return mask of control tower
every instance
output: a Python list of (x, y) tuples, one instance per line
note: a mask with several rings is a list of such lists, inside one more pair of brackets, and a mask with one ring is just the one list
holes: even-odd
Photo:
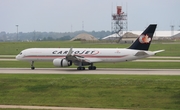
[(126, 31), (127, 33), (128, 26), (127, 28), (128, 24), (127, 19), (127, 14), (123, 12), (122, 11), (122, 7), (121, 6), (117, 6), (117, 13), (114, 14), (113, 12), (112, 17), (112, 23), (111, 24), (112, 28), (111, 26), (112, 33), (116, 33), (116, 38), (118, 39), (117, 43), (119, 43), (121, 41), (122, 37), (123, 33), (124, 35), (123, 31)]

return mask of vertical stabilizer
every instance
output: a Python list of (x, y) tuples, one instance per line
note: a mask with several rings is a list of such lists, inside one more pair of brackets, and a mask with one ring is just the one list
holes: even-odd
[(157, 24), (150, 24), (146, 29), (136, 40), (128, 49), (143, 50), (148, 50), (152, 40), (154, 32), (155, 32)]

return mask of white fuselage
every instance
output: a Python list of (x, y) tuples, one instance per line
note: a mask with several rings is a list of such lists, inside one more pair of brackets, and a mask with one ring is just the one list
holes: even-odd
[[(91, 61), (95, 63), (96, 62), (121, 62), (134, 60), (151, 56), (152, 55), (154, 55), (154, 53), (150, 51), (142, 51), (148, 54), (142, 55), (137, 55), (136, 56), (137, 52), (141, 52), (141, 50), (125, 49), (113, 48), (73, 48), (73, 50), (72, 54), (75, 55), (80, 56)], [(67, 55), (69, 51), (69, 48), (30, 48), (24, 50), (19, 54), (16, 57), (17, 60), (32, 61), (52, 61), (57, 58), (62, 58), (60, 59), (66, 58)]]

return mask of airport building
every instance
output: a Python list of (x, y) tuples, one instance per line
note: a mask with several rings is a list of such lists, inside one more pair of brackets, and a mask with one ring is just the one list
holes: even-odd
[[(117, 8), (116, 13), (114, 13), (110, 16), (112, 16), (111, 27), (111, 29), (113, 34), (105, 37), (101, 39), (104, 40), (113, 40), (119, 42), (124, 40), (133, 42), (137, 37), (141, 35), (142, 31), (128, 31), (128, 22), (127, 13), (126, 13), (122, 11), (122, 7), (121, 6), (117, 6)], [(171, 31), (155, 31), (154, 35), (153, 40), (165, 40), (180, 39), (180, 31), (174, 31), (174, 27), (172, 24), (171, 29)]]
[[(153, 40), (168, 40), (166, 39), (170, 40), (175, 39), (180, 39), (180, 31), (173, 31), (173, 34), (172, 31), (155, 31), (154, 35)], [(134, 41), (137, 37), (141, 35), (142, 31), (128, 31), (130, 32), (126, 32), (126, 33), (122, 35), (122, 40), (129, 40)], [(115, 32), (115, 34), (110, 35), (103, 38), (103, 40), (118, 40), (119, 38), (119, 34), (118, 36)]]

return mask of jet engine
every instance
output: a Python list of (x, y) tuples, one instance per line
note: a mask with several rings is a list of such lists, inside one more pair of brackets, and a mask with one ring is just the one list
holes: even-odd
[(53, 60), (53, 65), (57, 67), (64, 67), (71, 66), (72, 65), (72, 61), (68, 61), (67, 59), (60, 59), (58, 58)]

